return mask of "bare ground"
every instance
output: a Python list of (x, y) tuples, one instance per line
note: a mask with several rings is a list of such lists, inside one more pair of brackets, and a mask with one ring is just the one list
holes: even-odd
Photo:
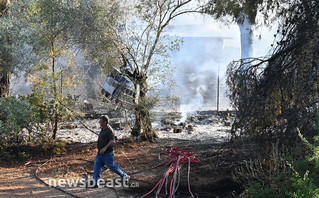
[[(68, 145), (67, 152), (61, 156), (43, 159), (33, 159), (26, 164), (10, 167), (3, 165), (0, 168), (0, 197), (72, 197), (72, 195), (79, 197), (139, 197), (150, 191), (161, 178), (166, 169), (163, 165), (155, 168), (151, 168), (169, 159), (163, 155), (162, 160), (158, 160), (158, 154), (173, 147), (194, 151), (196, 158), (201, 159), (201, 163), (191, 165), (191, 173), (190, 177), (191, 189), (195, 197), (236, 197), (242, 190), (242, 186), (232, 180), (231, 173), (236, 161), (236, 153), (227, 145), (210, 140), (204, 141), (198, 141), (170, 139), (159, 139), (152, 143), (144, 142), (137, 143), (127, 142), (118, 142), (115, 148), (115, 163), (123, 170), (132, 176), (128, 188), (122, 187), (115, 188), (101, 187), (97, 189), (88, 189), (81, 187), (69, 187), (61, 188), (64, 192), (47, 186), (39, 181), (35, 176), (35, 172), (38, 167), (43, 165), (38, 171), (39, 177), (47, 183), (50, 178), (58, 179), (63, 178), (73, 179), (80, 178), (87, 178), (87, 175), (92, 176), (94, 158), (97, 151), (94, 144), (76, 144)], [(177, 197), (190, 197), (187, 187), (187, 166), (182, 167), (181, 182), (179, 189), (176, 193)], [(119, 176), (107, 170), (102, 173), (102, 178), (116, 178)], [(154, 197), (153, 193), (148, 197)], [(65, 193), (71, 193), (71, 196)]]

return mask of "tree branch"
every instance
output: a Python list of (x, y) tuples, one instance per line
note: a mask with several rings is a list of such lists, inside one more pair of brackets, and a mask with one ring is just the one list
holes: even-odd
[[(159, 40), (159, 38), (161, 34), (164, 29), (169, 23), (173, 18), (172, 17), (177, 10), (183, 6), (191, 2), (193, 0), (189, 0), (182, 3), (178, 2), (177, 6), (171, 11), (168, 10), (167, 13), (169, 13), (169, 16), (165, 22), (164, 21), (164, 18), (161, 22), (161, 20), (159, 20), (159, 24), (158, 26), (156, 35), (155, 40), (149, 52), (149, 53), (146, 64), (144, 66), (145, 68), (143, 69), (147, 70), (149, 66), (156, 47)], [(164, 23), (163, 25), (163, 21)]]

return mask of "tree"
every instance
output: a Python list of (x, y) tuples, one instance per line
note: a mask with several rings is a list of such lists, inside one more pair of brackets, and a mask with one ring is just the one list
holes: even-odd
[(68, 33), (69, 29), (68, 23), (65, 23), (65, 20), (70, 20), (66, 11), (67, 5), (63, 0), (37, 0), (39, 1), (34, 1), (29, 4), (28, 14), (30, 21), (29, 21), (35, 29), (32, 39), (32, 43), (30, 44), (38, 60), (33, 63), (33, 74), (28, 74), (33, 84), (33, 97), (37, 97), (42, 105), (46, 106), (47, 112), (51, 121), (53, 124), (53, 133), (52, 138), (56, 139), (58, 128), (58, 123), (63, 120), (64, 117), (72, 117), (70, 110), (74, 102), (71, 96), (65, 93), (65, 89), (69, 87), (76, 87), (75, 76), (74, 72), (75, 66), (73, 62), (72, 63), (73, 56), (71, 52), (72, 43), (69, 41), (70, 37)]
[[(247, 142), (254, 142), (248, 146), (255, 145), (254, 153), (256, 151), (256, 159), (264, 158), (268, 162), (273, 159), (276, 168), (270, 168), (266, 175), (268, 179), (262, 180), (260, 176), (249, 173), (254, 180), (259, 179), (263, 184), (263, 188), (276, 186), (277, 196), (300, 197), (313, 197), (318, 191), (316, 176), (312, 177), (317, 174), (317, 160), (314, 156), (318, 154), (313, 150), (316, 150), (318, 129), (319, 77), (318, 47), (319, 39), (317, 32), (319, 25), (318, 21), (319, 15), (318, 9), (319, 1), (315, 0), (303, 1), (290, 1), (289, 6), (282, 8), (282, 22), (277, 32), (276, 44), (271, 55), (263, 58), (249, 58), (245, 62), (235, 61), (229, 65), (227, 82), (230, 88), (230, 98), (236, 110), (236, 118), (232, 130), (234, 137), (244, 138), (245, 142), (242, 146), (247, 146)], [(292, 169), (292, 173), (284, 171), (287, 163), (287, 158)], [(304, 148), (304, 142), (310, 150)], [(303, 136), (312, 141), (307, 142)], [(254, 164), (262, 165), (255, 160)], [(303, 141), (301, 143), (298, 132)], [(278, 177), (285, 178), (278, 181)], [(303, 131), (301, 136), (299, 128)], [(266, 168), (262, 166), (262, 171)], [(289, 189), (283, 191), (280, 189)]]
[[(148, 96), (149, 88), (148, 81), (151, 73), (155, 67), (164, 67), (169, 65), (159, 63), (168, 55), (167, 50), (178, 47), (175, 39), (169, 42), (169, 38), (163, 39), (166, 29), (174, 18), (182, 14), (199, 11), (188, 7), (193, 0), (176, 1), (172, 0), (142, 0), (135, 4), (130, 2), (125, 5), (119, 5), (119, 1), (111, 0), (105, 5), (100, 1), (95, 2), (79, 1), (79, 6), (74, 8), (73, 13), (87, 13), (81, 18), (77, 18), (81, 28), (80, 34), (77, 30), (75, 36), (91, 60), (105, 66), (106, 70), (116, 69), (120, 74), (129, 78), (134, 83), (134, 95), (133, 100), (135, 116), (135, 124), (131, 134), (135, 136), (141, 135), (145, 139), (150, 140), (157, 136), (153, 128), (152, 128), (149, 111), (153, 104)], [(127, 18), (120, 18), (124, 23), (114, 22), (122, 11)], [(111, 12), (116, 8), (123, 8), (117, 12)], [(110, 52), (110, 47), (117, 51)], [(100, 9), (107, 7), (107, 9)]]
[(318, 50), (317, 46), (319, 41), (316, 31), (318, 28), (318, 1), (313, 0), (311, 1), (295, 1), (287, 8), (283, 8), (284, 18), (282, 25), (278, 31), (279, 39), (272, 55), (263, 59), (255, 58), (248, 59), (246, 62), (237, 61), (230, 64), (228, 71), (228, 77), (227, 82), (231, 90), (230, 98), (237, 111), (237, 119), (233, 126), (233, 132), (241, 130), (242, 135), (250, 137), (259, 137), (263, 140), (278, 141), (282, 144), (288, 145), (296, 142), (297, 136), (295, 129), (298, 127), (304, 131), (304, 135), (309, 137), (313, 136), (316, 132), (313, 128), (313, 124), (318, 110), (318, 81)]
[[(72, 16), (68, 11), (68, 2), (60, 0), (56, 1), (50, 0), (42, 0), (38, 1), (32, 0), (27, 0), (23, 1), (12, 1), (8, 8), (9, 1), (0, 1), (1, 4), (7, 2), (6, 6), (2, 7), (5, 11), (5, 17), (0, 17), (0, 78), (5, 83), (0, 83), (2, 96), (6, 96), (9, 94), (10, 80), (11, 73), (18, 74), (22, 71), (26, 71), (26, 76), (30, 77), (33, 84), (33, 89), (34, 93), (29, 97), (29, 102), (38, 107), (43, 107), (40, 113), (45, 113), (53, 124), (53, 139), (56, 138), (59, 122), (66, 117), (72, 116), (69, 111), (74, 103), (73, 99), (67, 93), (67, 88), (76, 86), (74, 73), (73, 72), (74, 66), (71, 48), (74, 46), (70, 36), (70, 29), (69, 25), (72, 25), (72, 18), (67, 18)], [(10, 17), (8, 17), (8, 11), (10, 7)], [(3, 75), (5, 71), (7, 75)]]
[[(11, 46), (10, 37), (7, 36), (9, 35), (2, 34), (0, 37), (0, 48), (1, 52), (0, 57), (0, 97), (7, 97), (9, 94), (10, 85), (11, 77), (12, 57), (10, 53), (10, 44)], [(8, 17), (9, 13), (9, 8), (10, 0), (1, 0), (0, 3), (0, 20), (3, 18)]]
[(11, 79), (11, 74), (18, 75), (23, 71), (29, 70), (33, 62), (35, 57), (31, 48), (28, 44), (32, 43), (32, 35), (34, 31), (34, 27), (30, 26), (26, 13), (28, 8), (28, 4), (33, 0), (17, 1), (1, 0), (0, 3), (0, 97), (5, 97), (9, 95)]
[[(204, 12), (209, 14), (218, 19), (222, 19), (223, 21), (227, 21), (226, 18), (230, 16), (231, 21), (235, 21), (238, 25), (240, 29), (241, 45), (241, 59), (252, 57), (252, 43), (253, 45), (252, 25), (260, 25), (264, 24), (268, 25), (272, 22), (275, 17), (277, 17), (276, 13), (280, 11), (283, 4), (287, 3), (287, 1), (281, 0), (277, 1), (269, 0), (211, 0), (206, 6)], [(258, 12), (262, 15), (262, 19), (258, 21), (257, 16)]]

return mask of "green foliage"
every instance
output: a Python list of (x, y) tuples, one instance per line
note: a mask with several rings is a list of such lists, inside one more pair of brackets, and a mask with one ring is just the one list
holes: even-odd
[(0, 154), (4, 154), (3, 153), (6, 149), (8, 145), (8, 143), (3, 141), (0, 141)]
[(50, 139), (41, 138), (36, 140), (32, 142), (34, 143), (22, 144), (15, 144), (9, 145), (5, 143), (0, 143), (0, 163), (3, 164), (18, 164), (23, 163), (31, 158), (35, 158), (41, 156), (46, 156), (44, 157), (53, 156), (59, 156), (63, 155), (66, 151), (66, 144), (69, 142), (60, 142)]
[[(290, 171), (279, 176), (273, 180), (273, 185), (277, 186), (278, 190), (277, 196), (272, 196), (276, 198), (279, 194), (283, 197), (306, 198), (319, 198), (319, 163), (318, 158), (319, 152), (318, 139), (319, 135), (314, 137), (315, 143), (311, 144), (306, 138), (304, 138), (299, 129), (297, 129), (299, 136), (306, 148), (310, 150), (310, 154), (306, 156), (304, 155), (301, 159), (293, 161), (292, 163), (287, 163), (290, 167)], [(265, 194), (273, 191), (268, 187), (263, 188), (259, 183), (252, 183), (248, 184), (245, 192), (243, 195), (250, 197), (271, 197), (270, 194)]]
[(35, 118), (36, 118), (38, 123), (43, 123), (47, 122), (48, 118), (49, 118), (48, 111), (48, 105), (46, 105), (44, 100), (43, 95), (41, 95), (37, 93), (32, 93), (26, 97), (26, 100), (37, 110), (35, 111), (34, 112)]
[(33, 41), (33, 37), (35, 29), (28, 20), (27, 11), (30, 2), (32, 2), (35, 0), (27, 0), (23, 1), (11, 1), (8, 8), (9, 16), (0, 17), (0, 63), (1, 67), (0, 70), (3, 69), (7, 70), (10, 74), (12, 72), (17, 74), (22, 71), (30, 70), (31, 65), (35, 59), (35, 56), (31, 48)]
[(305, 139), (299, 129), (297, 129), (299, 136), (304, 144), (312, 153), (306, 156), (304, 160), (300, 160), (293, 163), (294, 164), (289, 164), (292, 170), (292, 174), (286, 188), (288, 187), (286, 194), (292, 197), (297, 197), (295, 198), (303, 197), (305, 198), (312, 197), (316, 198), (319, 197), (319, 159), (318, 161), (319, 150), (318, 141), (318, 136), (314, 136), (315, 144), (311, 144), (306, 138)]
[(297, 198), (306, 198), (311, 197), (315, 198), (319, 197), (319, 191), (318, 184), (317, 186), (314, 182), (314, 178), (309, 178), (308, 174), (309, 174), (308, 170), (304, 175), (305, 176), (301, 177), (292, 178), (293, 183), (293, 187), (296, 189), (296, 192), (292, 192), (294, 193), (288, 195), (291, 195)]
[(24, 128), (29, 128), (34, 120), (35, 116), (34, 114), (35, 110), (32, 105), (31, 105), (26, 101), (12, 97), (7, 97), (9, 98), (0, 98), (0, 134), (2, 137), (15, 137), (19, 135), (20, 131)]
[(276, 190), (271, 187), (262, 187), (262, 185), (260, 183), (256, 182), (249, 182), (245, 187), (245, 191), (240, 197), (244, 198), (242, 197), (260, 198), (265, 198), (265, 197), (269, 198), (273, 198), (277, 197), (277, 193)]
[[(211, 15), (215, 18), (223, 21), (228, 23), (230, 18), (231, 22), (235, 21), (241, 23), (242, 23), (244, 19), (243, 17), (247, 16), (252, 24), (256, 23), (260, 25), (263, 24), (272, 25), (273, 20), (278, 19), (279, 12), (280, 14), (284, 8), (283, 4), (290, 2), (286, 0), (268, 1), (270, 0), (210, 0), (207, 4), (204, 9), (204, 13), (205, 12)], [(257, 16), (258, 13), (263, 16), (259, 18)]]
[(52, 136), (55, 140), (59, 122), (66, 119), (71, 119), (76, 116), (70, 111), (76, 105), (75, 89), (79, 83), (76, 78), (76, 69), (75, 54), (69, 50), (74, 46), (74, 43), (70, 42), (70, 32), (72, 20), (69, 11), (69, 4), (68, 4), (61, 0), (56, 1), (48, 0), (40, 0), (29, 3), (27, 14), (29, 18), (29, 22), (36, 30), (33, 35), (33, 43), (31, 45), (34, 53), (38, 58), (33, 67), (33, 72), (28, 75), (29, 78), (33, 86), (32, 88), (33, 94), (29, 97), (29, 101), (34, 105), (38, 107), (38, 113), (41, 117), (43, 121), (49, 119), (53, 124), (54, 127)]
[(302, 171), (297, 171), (297, 168), (296, 170), (292, 164), (291, 167), (292, 171), (289, 179), (286, 183), (284, 187), (284, 192), (283, 190), (284, 195), (288, 197), (303, 198), (312, 198), (319, 197), (319, 187), (318, 170), (311, 168), (310, 170), (306, 170), (305, 173), (302, 173), (306, 167), (307, 167), (309, 162), (304, 160), (303, 164)]
[(15, 162), (22, 162), (29, 159), (31, 157), (45, 155), (61, 155), (66, 151), (65, 147), (67, 142), (60, 142), (48, 139), (44, 137), (40, 136), (34, 140), (25, 145), (20, 143), (22, 141), (16, 143), (16, 139), (21, 133), (22, 129), (26, 128), (29, 132), (30, 136), (34, 131), (34, 127), (35, 125), (46, 121), (47, 107), (42, 107), (38, 104), (42, 102), (42, 100), (34, 94), (26, 98), (22, 98), (17, 99), (13, 97), (0, 98), (0, 138), (1, 136), (0, 145), (0, 161)]
[(66, 150), (65, 145), (66, 147), (67, 142), (60, 142), (55, 140), (49, 139), (45, 139), (41, 140), (42, 139), (34, 141), (33, 145), (41, 152), (45, 155), (55, 155), (59, 156), (63, 154)]
[(39, 105), (43, 101), (35, 94), (30, 95), (32, 96), (17, 99), (13, 97), (0, 98), (0, 138), (1, 136), (0, 145), (0, 161), (22, 162), (28, 159), (33, 156), (46, 155), (60, 155), (65, 152), (65, 148), (66, 142), (59, 142), (47, 139), (43, 137), (37, 137), (33, 144), (34, 145), (25, 145), (20, 142), (16, 143), (16, 139), (21, 133), (22, 129), (26, 128), (29, 132), (30, 136), (35, 128), (33, 128), (35, 125), (46, 121), (47, 107)]
[(76, 78), (76, 70), (75, 65), (64, 65), (57, 67), (59, 73), (52, 73), (52, 70), (46, 64), (42, 64), (42, 66), (38, 67), (34, 67), (34, 73), (28, 77), (33, 85), (32, 89), (33, 94), (29, 95), (28, 98), (29, 102), (34, 105), (39, 107), (41, 115), (45, 116), (45, 113), (48, 117), (54, 113), (53, 109), (57, 104), (58, 106), (57, 112), (66, 119), (71, 118), (73, 114), (67, 109), (72, 109), (77, 103), (78, 96), (71, 97), (73, 96), (68, 93), (72, 92), (75, 93), (74, 89), (75, 89), (80, 82)]
[[(14, 152), (14, 154), (12, 150), (12, 152), (2, 151), (1, 154), (0, 160), (4, 163), (17, 163), (24, 162), (30, 159), (31, 155), (32, 154), (25, 151)], [(8, 147), (7, 150), (11, 148), (9, 147)]]
[(78, 96), (68, 94), (76, 88), (79, 83), (75, 78), (75, 70), (74, 65), (67, 65), (63, 67), (58, 67), (59, 71), (57, 75), (45, 64), (43, 64), (39, 67), (34, 67), (34, 71), (33, 75), (29, 75), (29, 79), (33, 85), (32, 89), (33, 93), (28, 96), (28, 100), (31, 104), (35, 106), (37, 110), (37, 118), (40, 118), (39, 122), (43, 122), (50, 121), (53, 123), (58, 122), (65, 120), (69, 120), (73, 119), (77, 115), (73, 109), (77, 104)]
[[(319, 152), (319, 136), (314, 136), (314, 143), (310, 143), (302, 134), (298, 128), (297, 130), (300, 138), (304, 147), (299, 146), (292, 149), (291, 156), (287, 157), (291, 163), (287, 162), (290, 168), (287, 172), (283, 172), (276, 177), (272, 179), (271, 184), (262, 185), (257, 182), (249, 182), (246, 186), (246, 188), (241, 197), (283, 197), (292, 198), (290, 197), (299, 198), (319, 198), (319, 162), (318, 158)], [(319, 123), (315, 123), (314, 127), (317, 128)], [(305, 153), (309, 153), (308, 155)]]

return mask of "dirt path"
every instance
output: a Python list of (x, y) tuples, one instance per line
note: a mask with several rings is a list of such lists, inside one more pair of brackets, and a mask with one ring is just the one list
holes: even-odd
[(15, 167), (13, 168), (0, 168), (0, 197), (51, 197), (66, 197), (64, 194), (52, 188), (49, 188), (42, 184), (33, 176), (35, 167)]
[[(161, 139), (153, 143), (118, 143), (115, 148), (115, 163), (122, 169), (131, 175), (130, 187), (109, 188), (105, 187), (96, 189), (86, 189), (82, 187), (66, 187), (62, 189), (79, 197), (139, 197), (151, 190), (159, 180), (166, 169), (162, 166), (153, 169), (151, 168), (168, 159), (164, 157), (162, 161), (158, 161), (158, 154), (172, 147), (193, 151), (196, 157), (201, 160), (201, 164), (192, 164), (191, 171), (191, 184), (192, 192), (198, 197), (232, 197), (239, 194), (242, 187), (231, 179), (231, 171), (232, 167), (231, 158), (231, 153), (222, 145), (211, 141), (186, 141), (170, 139)], [(30, 164), (14, 167), (0, 167), (0, 197), (72, 197), (62, 192), (43, 184), (36, 179), (34, 175), (35, 169), (47, 160), (33, 160)], [(95, 145), (73, 145), (68, 147), (67, 153), (60, 157), (55, 157), (49, 162), (39, 169), (39, 176), (47, 183), (51, 178), (59, 179), (63, 178), (68, 179), (85, 178), (89, 175), (92, 176), (93, 172), (93, 163), (96, 152)], [(189, 197), (187, 186), (187, 173), (186, 166), (182, 168), (181, 183), (178, 193), (179, 197)], [(107, 170), (102, 173), (102, 178), (117, 178), (118, 176)]]

